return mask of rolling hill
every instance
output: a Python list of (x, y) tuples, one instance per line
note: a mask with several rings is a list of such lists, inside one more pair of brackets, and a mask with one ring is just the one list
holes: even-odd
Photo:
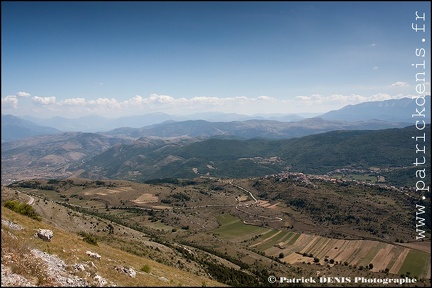
[(37, 176), (42, 177), (66, 177), (65, 169), (72, 163), (81, 162), (85, 158), (97, 155), (102, 152), (117, 144), (125, 144), (132, 141), (121, 138), (109, 138), (98, 134), (74, 132), (33, 137), (22, 140), (2, 143), (2, 154), (1, 158), (2, 170), (2, 181), (6, 181), (19, 178), (19, 179)]
[[(2, 201), (13, 198), (30, 204), (43, 221), (36, 221), (2, 208), (2, 247), (8, 256), (2, 264), (15, 264), (8, 260), (38, 249), (51, 259), (61, 258), (66, 264), (56, 267), (68, 267), (69, 274), (60, 275), (73, 280), (80, 276), (95, 286), (103, 286), (93, 282), (96, 274), (103, 277), (110, 285), (139, 286), (185, 286), (184, 281), (190, 280), (187, 286), (219, 285), (215, 280), (230, 286), (266, 286), (270, 275), (286, 275), (291, 278), (316, 277), (318, 270), (336, 276), (379, 278), (395, 278), (416, 277), (419, 285), (427, 287), (430, 279), (430, 222), (427, 228), (427, 239), (414, 241), (416, 231), (412, 225), (412, 216), (417, 203), (430, 207), (429, 200), (421, 201), (414, 191), (398, 193), (375, 186), (370, 186), (299, 177), (298, 173), (291, 174), (283, 173), (275, 176), (240, 179), (224, 179), (205, 177), (190, 179), (171, 179), (141, 183), (123, 180), (93, 180), (81, 178), (24, 180), (2, 188)], [(45, 242), (33, 236), (38, 228), (52, 229), (54, 236), (51, 242)], [(21, 261), (13, 269), (27, 275), (35, 270), (25, 269), (25, 261)], [(96, 252), (101, 256), (100, 260), (92, 260), (84, 251)], [(336, 286), (358, 287), (357, 283), (340, 283)], [(123, 272), (131, 269), (136, 272), (133, 277)], [(12, 235), (28, 241), (14, 242)], [(24, 230), (14, 230), (17, 224)], [(80, 263), (85, 269), (77, 271)], [(57, 275), (53, 280), (65, 279)], [(46, 285), (46, 278), (38, 277)]]
[[(414, 126), (402, 128), (378, 129), (383, 122), (360, 122), (325, 121), (319, 118), (312, 118), (293, 123), (264, 120), (253, 120), (237, 122), (220, 122), (192, 121), (164, 123), (142, 128), (127, 128), (115, 129), (108, 133), (65, 133), (35, 137), (24, 140), (2, 143), (2, 182), (35, 177), (67, 177), (80, 175), (94, 179), (113, 178), (132, 179), (142, 181), (157, 178), (175, 177), (188, 178), (204, 175), (223, 177), (247, 177), (278, 173), (284, 170), (297, 171), (307, 173), (327, 173), (338, 168), (367, 169), (371, 167), (388, 168), (400, 168), (397, 172), (388, 174), (390, 179), (409, 179), (404, 176), (414, 161), (415, 145), (411, 137), (418, 132)], [(377, 130), (356, 130), (374, 123)], [(310, 135), (294, 138), (296, 134), (306, 134)], [(430, 147), (429, 137), (425, 147)], [(251, 138), (258, 135), (263, 138)], [(430, 158), (430, 150), (426, 156)], [(403, 181), (397, 183), (402, 186)]]
[[(256, 139), (244, 140), (230, 140), (214, 138), (182, 145), (168, 145), (148, 147), (142, 147), (141, 143), (113, 147), (81, 164), (75, 165), (69, 169), (83, 169), (83, 177), (124, 178), (142, 180), (157, 178), (175, 177), (188, 178), (200, 175), (207, 175), (219, 177), (247, 177), (278, 173), (283, 170), (289, 169), (293, 171), (308, 173), (326, 173), (339, 168), (364, 169), (371, 167), (404, 167), (409, 168), (415, 157), (415, 146), (411, 137), (417, 132), (414, 125), (404, 128), (387, 129), (381, 130), (335, 131), (293, 139), (275, 140)], [(430, 147), (430, 138), (426, 143), (426, 147)], [(430, 157), (429, 150), (426, 157)]]
[(222, 137), (234, 137), (240, 139), (260, 138), (273, 139), (284, 139), (297, 137), (337, 130), (376, 130), (390, 128), (401, 128), (412, 124), (410, 123), (389, 122), (377, 120), (352, 122), (327, 120), (320, 118), (309, 118), (295, 122), (285, 122), (269, 120), (252, 120), (225, 122), (212, 122), (201, 120), (193, 120), (177, 122), (171, 121), (139, 128), (118, 128), (101, 134), (109, 136), (138, 138), (141, 137), (161, 137), (165, 138), (176, 137), (211, 137), (215, 136)]
[[(2, 287), (17, 287), (22, 286), (45, 287), (105, 287), (174, 286), (227, 286), (202, 274), (162, 263), (162, 258), (153, 255), (164, 254), (157, 251), (162, 250), (183, 262), (182, 257), (175, 254), (173, 249), (154, 242), (149, 241), (145, 234), (111, 222), (115, 231), (124, 231), (130, 236), (114, 237), (109, 241), (104, 241), (100, 238), (94, 242), (86, 241), (86, 235), (93, 235), (95, 229), (90, 228), (90, 222), (94, 223), (94, 227), (108, 225), (107, 221), (76, 212), (72, 215), (71, 210), (56, 204), (45, 204), (37, 199), (33, 206), (44, 216), (40, 222), (2, 207), (1, 211), (2, 225), (1, 233), (2, 237), (2, 275), (1, 279)], [(38, 229), (47, 229), (53, 232), (53, 238), (49, 241), (44, 241), (35, 235)], [(10, 190), (6, 191), (2, 190), (2, 201), (7, 198), (6, 194), (15, 194)], [(88, 251), (99, 255), (101, 259), (94, 259), (88, 255)], [(140, 249), (125, 248), (128, 247), (141, 246)], [(146, 250), (150, 251), (146, 255), (141, 252)], [(20, 193), (20, 197), (26, 197)], [(44, 206), (45, 210), (39, 210)]]

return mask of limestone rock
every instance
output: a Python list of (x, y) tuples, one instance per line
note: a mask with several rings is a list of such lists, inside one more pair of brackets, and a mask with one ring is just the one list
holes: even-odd
[(86, 254), (90, 257), (100, 260), (101, 258), (102, 257), (98, 254), (90, 251), (86, 251)]
[(51, 230), (45, 229), (39, 229), (37, 233), (36, 232), (36, 236), (45, 241), (46, 241), (50, 242), (53, 236), (53, 232)]

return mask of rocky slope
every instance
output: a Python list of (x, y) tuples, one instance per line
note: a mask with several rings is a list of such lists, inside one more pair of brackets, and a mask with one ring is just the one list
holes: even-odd
[[(79, 235), (72, 233), (48, 223), (45, 218), (41, 221), (36, 221), (2, 206), (1, 216), (2, 220), (1, 237), (2, 260), (1, 265), (1, 287), (14, 287), (18, 286), (29, 287), (107, 287), (118, 286), (122, 287), (139, 286), (225, 286), (208, 278), (159, 263), (144, 256), (137, 256), (115, 248), (103, 243), (92, 245), (84, 241)], [(48, 241), (37, 236), (37, 229), (46, 229), (52, 231), (52, 238)]]

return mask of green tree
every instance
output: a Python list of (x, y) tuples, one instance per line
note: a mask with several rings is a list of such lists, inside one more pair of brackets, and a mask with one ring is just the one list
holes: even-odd
[(107, 226), (109, 233), (110, 234), (114, 234), (114, 228), (112, 224), (108, 224)]
[(141, 271), (148, 273), (150, 272), (151, 268), (148, 264), (146, 264), (142, 266)]

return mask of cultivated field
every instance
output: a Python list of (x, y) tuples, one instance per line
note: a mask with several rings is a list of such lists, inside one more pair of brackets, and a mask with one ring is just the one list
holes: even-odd
[(321, 265), (332, 262), (338, 264), (360, 268), (368, 266), (372, 263), (372, 272), (388, 271), (394, 274), (407, 274), (421, 278), (430, 278), (431, 265), (430, 260), (430, 251), (426, 252), (397, 245), (368, 240), (350, 240), (332, 239), (313, 235), (293, 233), (285, 231), (271, 230), (262, 235), (248, 246), (251, 248), (255, 248), (266, 253), (266, 255), (277, 257), (281, 252), (285, 255), (282, 260), (287, 263), (293, 264), (305, 262), (313, 262), (314, 258), (318, 258)]
[[(65, 227), (75, 231), (93, 231), (106, 241), (113, 241), (106, 228), (111, 220), (124, 226), (114, 229), (114, 236), (128, 237), (130, 242), (140, 240), (153, 247), (142, 251), (176, 267), (186, 267), (192, 271), (201, 271), (200, 264), (192, 262), (189, 254), (180, 254), (174, 249), (150, 241), (155, 240), (172, 245), (188, 245), (185, 251), (191, 251), (192, 247), (209, 254), (227, 267), (258, 269), (277, 275), (314, 276), (319, 271), (341, 276), (394, 277), (406, 276), (421, 279), (430, 279), (430, 242), (397, 242), (392, 239), (407, 239), (409, 228), (404, 220), (409, 216), (405, 210), (409, 204), (409, 196), (398, 194), (392, 195), (387, 192), (371, 188), (341, 186), (335, 183), (314, 183), (308, 186), (301, 183), (263, 179), (224, 180), (207, 178), (175, 183), (137, 183), (123, 180), (97, 181), (78, 179), (62, 181), (53, 185), (46, 180), (27, 182), (19, 190), (34, 197), (34, 206), (49, 223)], [(393, 221), (385, 227), (377, 219), (391, 216), (384, 213), (392, 213), (403, 216), (400, 221)], [(126, 249), (138, 251), (144, 247), (137, 244)], [(386, 234), (374, 232), (379, 228), (387, 228)], [(57, 204), (66, 205), (69, 210), (59, 210)], [(118, 237), (112, 244), (124, 247)], [(73, 210), (93, 216), (79, 216)], [(134, 230), (143, 232), (146, 236), (133, 233)], [(95, 222), (96, 217), (103, 217), (103, 221)]]

